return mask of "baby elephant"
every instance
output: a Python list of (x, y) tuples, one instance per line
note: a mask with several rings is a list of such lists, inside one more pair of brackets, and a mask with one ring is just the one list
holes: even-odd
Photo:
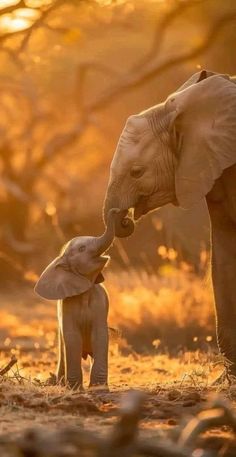
[(93, 361), (90, 376), (90, 386), (107, 386), (108, 380), (108, 331), (107, 320), (109, 303), (106, 289), (100, 284), (104, 279), (101, 272), (109, 260), (109, 256), (103, 255), (111, 245), (114, 239), (114, 231), (115, 219), (120, 210), (116, 209), (110, 209), (106, 230), (101, 237), (82, 236), (74, 238), (66, 244), (61, 255), (54, 260), (44, 271), (40, 277), (35, 287), (35, 291), (44, 298), (51, 300), (58, 299), (59, 358), (56, 376), (56, 382), (64, 382), (73, 388), (82, 387), (83, 379), (82, 380), (81, 358), (86, 358), (89, 354)]

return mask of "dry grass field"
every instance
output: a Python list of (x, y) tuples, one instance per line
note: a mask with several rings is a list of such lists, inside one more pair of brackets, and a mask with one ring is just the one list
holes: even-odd
[[(89, 361), (84, 362), (85, 392), (74, 392), (64, 387), (45, 386), (44, 382), (55, 369), (56, 363), (56, 308), (53, 303), (40, 300), (33, 293), (30, 287), (10, 294), (1, 295), (0, 320), (1, 367), (5, 366), (9, 361), (11, 356), (15, 355), (18, 361), (0, 381), (0, 405), (1, 411), (0, 436), (16, 436), (29, 427), (48, 427), (53, 430), (66, 426), (73, 426), (106, 434), (116, 421), (121, 394), (130, 389), (141, 389), (147, 393), (140, 425), (142, 436), (155, 438), (156, 434), (160, 432), (164, 434), (178, 426), (186, 418), (193, 416), (208, 404), (209, 396), (218, 393), (233, 401), (236, 394), (235, 386), (220, 385), (216, 388), (210, 385), (223, 368), (215, 346), (213, 306), (211, 292), (207, 282), (182, 269), (169, 268), (169, 273), (149, 276), (142, 272), (129, 272), (106, 273), (106, 284), (110, 294), (110, 326), (120, 329), (118, 335), (111, 330), (109, 381), (110, 393), (91, 392), (87, 389)], [(224, 448), (226, 442), (234, 446), (233, 437), (228, 426), (208, 432), (209, 446), (219, 449)]]

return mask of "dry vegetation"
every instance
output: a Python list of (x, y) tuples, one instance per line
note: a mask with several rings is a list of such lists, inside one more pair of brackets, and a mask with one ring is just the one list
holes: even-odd
[[(87, 386), (89, 367), (89, 361), (84, 362), (85, 392), (73, 392), (63, 387), (49, 387), (44, 384), (50, 373), (54, 372), (56, 365), (56, 307), (51, 302), (41, 301), (34, 295), (29, 287), (9, 295), (9, 292), (1, 296), (0, 329), (1, 353), (1, 365), (5, 366), (13, 355), (19, 360), (1, 379), (0, 390), (1, 418), (0, 433), (4, 438), (2, 445), (4, 449), (6, 439), (22, 435), (23, 430), (32, 428), (53, 433), (65, 427), (96, 433), (100, 436), (106, 436), (117, 422), (121, 394), (130, 389), (141, 389), (147, 393), (142, 409), (140, 428), (141, 438), (155, 445), (168, 444), (167, 439), (177, 439), (174, 431), (183, 426), (185, 417), (195, 416), (201, 410), (207, 408), (209, 396), (217, 392), (234, 402), (236, 395), (235, 388), (222, 384), (216, 388), (211, 387), (211, 383), (222, 370), (222, 362), (219, 357), (214, 343), (214, 324), (211, 292), (208, 286), (192, 273), (169, 267), (169, 276), (165, 275), (148, 276), (145, 272), (123, 271), (114, 273), (107, 271), (106, 282), (111, 298), (109, 325), (123, 331), (121, 336), (111, 332), (109, 380), (110, 384), (110, 393), (103, 393), (88, 391)], [(202, 446), (219, 451), (226, 448), (226, 456), (234, 455), (235, 441), (225, 418), (221, 426), (214, 428), (199, 440), (197, 446)], [(192, 339), (188, 346), (183, 335), (187, 332)], [(35, 439), (37, 443), (48, 438), (37, 438), (38, 434)], [(54, 438), (50, 434), (49, 441)], [(56, 449), (55, 456), (59, 455)]]
[[(98, 234), (103, 228), (101, 210), (107, 181), (109, 165), (117, 139), (127, 117), (161, 101), (195, 71), (205, 67), (224, 73), (236, 73), (235, 58), (235, 30), (236, 4), (231, 0), (146, 0), (1, 0), (0, 5), (0, 176), (0, 273), (1, 277), (0, 310), (0, 452), (3, 457), (19, 452), (19, 438), (26, 428), (36, 428), (37, 432), (26, 436), (22, 443), (24, 457), (70, 457), (81, 454), (80, 432), (98, 432), (103, 438), (116, 422), (120, 395), (132, 387), (145, 390), (146, 396), (139, 425), (141, 439), (153, 438), (156, 446), (170, 440), (169, 450), (133, 446), (139, 412), (127, 422), (133, 424), (129, 439), (118, 434), (126, 449), (117, 447), (117, 455), (128, 456), (132, 454), (187, 457), (236, 456), (234, 436), (229, 425), (235, 427), (231, 411), (236, 395), (235, 387), (222, 384), (214, 389), (210, 384), (222, 369), (222, 361), (217, 354), (214, 325), (214, 309), (211, 288), (207, 273), (209, 260), (209, 225), (204, 204), (184, 213), (174, 208), (167, 208), (148, 216), (137, 225), (135, 233), (129, 240), (116, 241), (111, 251), (112, 260), (106, 273), (106, 285), (111, 298), (110, 325), (119, 329), (120, 335), (111, 330), (110, 367), (110, 393), (74, 392), (62, 387), (48, 387), (43, 384), (56, 365), (56, 310), (54, 304), (41, 301), (33, 294), (33, 284), (41, 270), (58, 252), (65, 240), (80, 234)], [(184, 422), (207, 406), (208, 395), (217, 391), (232, 404), (216, 403), (215, 422), (219, 426), (195, 439), (190, 447), (181, 451), (176, 444), (180, 438)], [(116, 428), (109, 445), (100, 447), (100, 457), (115, 455), (111, 449), (118, 432)], [(85, 456), (92, 455), (91, 444), (97, 437), (83, 435), (86, 444)], [(12, 356), (18, 360), (9, 371), (4, 370)], [(84, 362), (85, 386), (90, 362)], [(69, 436), (61, 429), (67, 427), (75, 427)], [(66, 450), (57, 446), (67, 439)], [(18, 445), (9, 447), (9, 440)]]

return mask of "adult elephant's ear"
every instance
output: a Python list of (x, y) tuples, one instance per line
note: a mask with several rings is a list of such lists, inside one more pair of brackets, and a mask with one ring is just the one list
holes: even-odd
[(201, 81), (214, 75), (216, 75), (217, 74), (213, 72), (208, 70), (202, 70), (200, 71), (195, 73), (179, 88), (178, 88), (176, 92), (179, 92), (191, 86), (200, 82)]
[(177, 199), (181, 207), (188, 208), (200, 201), (212, 188), (216, 179), (222, 174), (223, 170), (236, 163), (236, 85), (224, 76), (216, 75), (204, 80), (170, 96), (166, 103), (166, 110), (172, 115), (172, 136), (178, 140), (178, 147), (174, 150), (177, 160), (175, 180)]
[(72, 296), (79, 295), (89, 290), (92, 286), (92, 282), (85, 277), (78, 273), (74, 273), (70, 271), (64, 259), (64, 255), (56, 258), (53, 262), (49, 264), (47, 268), (44, 270), (35, 286), (35, 292), (42, 297), (49, 300), (64, 299)]

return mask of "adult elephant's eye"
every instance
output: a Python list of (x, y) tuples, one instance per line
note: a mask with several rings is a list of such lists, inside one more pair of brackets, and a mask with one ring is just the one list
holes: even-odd
[(131, 177), (138, 178), (139, 178), (144, 174), (145, 168), (143, 166), (137, 165), (135, 165), (131, 168), (130, 173)]
[(86, 248), (86, 247), (87, 246), (83, 245), (79, 247), (78, 250), (80, 252), (84, 252)]

